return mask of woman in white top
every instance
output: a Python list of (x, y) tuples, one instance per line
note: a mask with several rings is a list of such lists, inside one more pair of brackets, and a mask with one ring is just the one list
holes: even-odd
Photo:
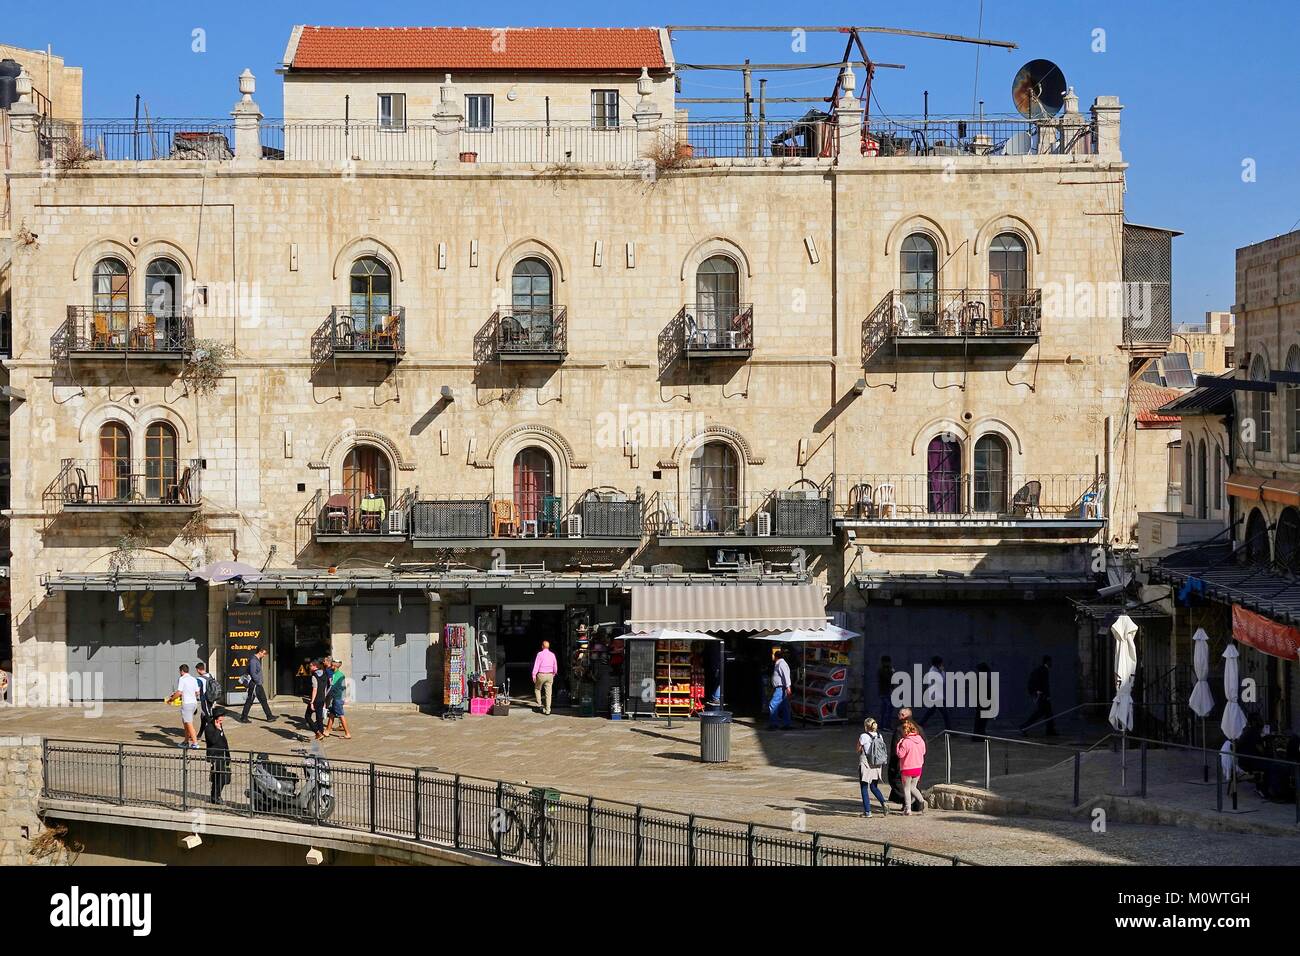
[(870, 797), (873, 793), (880, 804), (881, 812), (888, 815), (888, 807), (879, 787), (879, 781), (883, 776), (888, 760), (888, 749), (874, 719), (868, 718), (864, 721), (864, 732), (859, 736), (856, 747), (858, 757), (860, 784), (864, 818), (872, 815)]

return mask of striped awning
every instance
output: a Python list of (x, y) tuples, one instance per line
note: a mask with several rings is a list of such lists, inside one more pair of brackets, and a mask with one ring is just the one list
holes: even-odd
[(812, 584), (787, 585), (773, 583), (753, 585), (688, 585), (634, 586), (631, 590), (632, 633), (642, 633), (665, 627), (689, 631), (779, 631), (799, 629), (820, 630), (828, 625), (821, 586)]
[(114, 574), (110, 572), (60, 572), (46, 575), (41, 580), (47, 592), (60, 591), (175, 591), (196, 589), (196, 582), (187, 579), (185, 572), (141, 572)]

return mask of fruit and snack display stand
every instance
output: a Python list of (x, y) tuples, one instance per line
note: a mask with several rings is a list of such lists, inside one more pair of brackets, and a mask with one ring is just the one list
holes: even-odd
[(848, 675), (850, 646), (848, 641), (822, 643), (812, 643), (804, 645), (805, 655), (792, 689), (791, 709), (794, 716), (818, 724), (844, 723), (846, 719), (843, 707)]
[(704, 703), (704, 672), (702, 655), (692, 641), (656, 641), (655, 660), (655, 711), (658, 716), (671, 716), (686, 717), (702, 711)]

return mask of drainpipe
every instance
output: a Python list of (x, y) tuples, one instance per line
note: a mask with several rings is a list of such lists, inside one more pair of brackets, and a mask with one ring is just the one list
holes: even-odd
[(1111, 537), (1110, 529), (1113, 520), (1112, 503), (1115, 497), (1113, 468), (1114, 464), (1114, 421), (1112, 416), (1107, 416), (1104, 421), (1105, 451), (1103, 466), (1105, 478), (1105, 494), (1102, 501), (1103, 513), (1106, 517), (1108, 531), (1106, 536)]

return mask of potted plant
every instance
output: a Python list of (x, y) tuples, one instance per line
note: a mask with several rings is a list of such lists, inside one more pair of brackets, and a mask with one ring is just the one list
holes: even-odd
[(691, 159), (694, 154), (694, 146), (686, 142), (679, 142), (677, 145), (677, 155), (679, 159), (686, 160)]

